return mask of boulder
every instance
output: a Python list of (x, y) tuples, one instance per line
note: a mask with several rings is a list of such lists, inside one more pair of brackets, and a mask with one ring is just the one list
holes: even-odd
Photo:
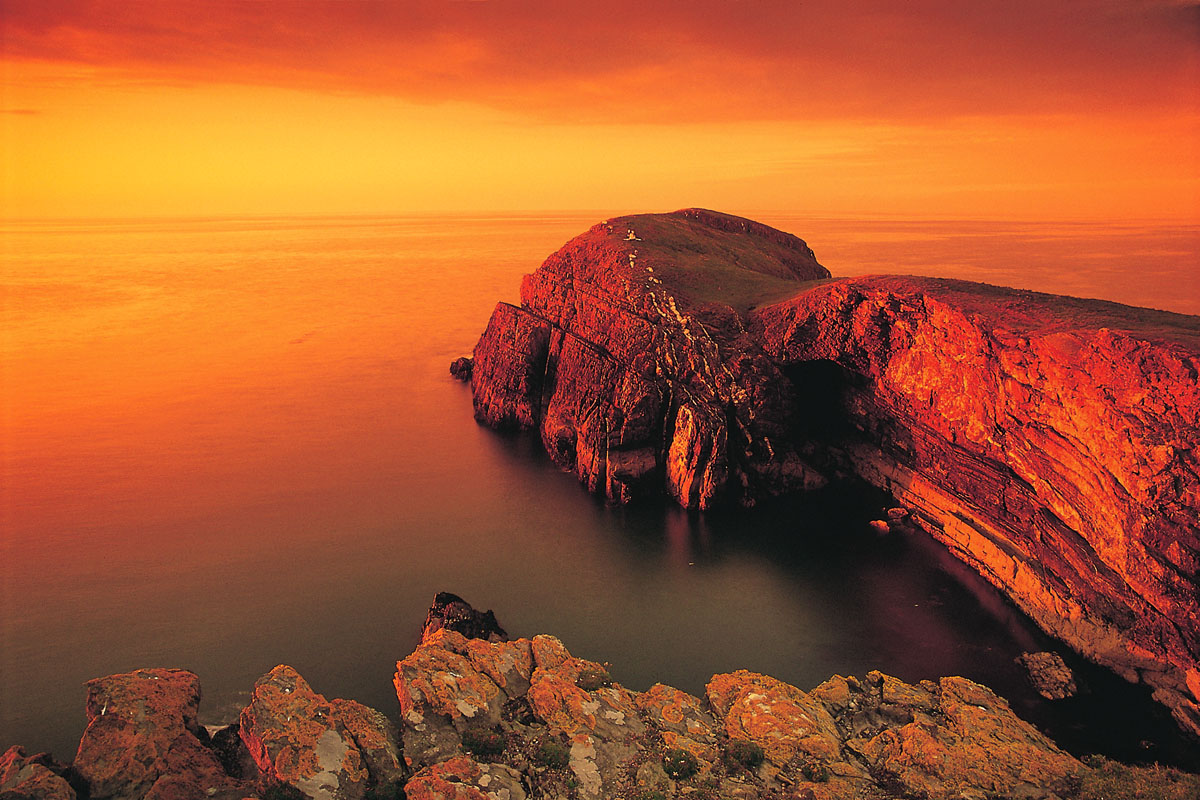
[(461, 381), (468, 382), (471, 380), (474, 363), (472, 358), (468, 357), (461, 357), (454, 360), (451, 364), (449, 370), (451, 375), (455, 378)]
[(260, 771), (267, 777), (293, 786), (314, 800), (360, 800), (372, 786), (396, 783), (405, 777), (406, 772), (399, 748), (400, 736), (395, 728), (382, 714), (352, 701), (330, 700), (315, 692), (293, 668), (281, 664), (255, 682), (250, 704), (241, 712), (239, 733)]
[(108, 798), (116, 800), (212, 798), (238, 800), (245, 795), (245, 785), (226, 774), (214, 752), (207, 745), (208, 735), (196, 720), (201, 694), (198, 676), (181, 669), (147, 669), (88, 681), (86, 708), (88, 723), (73, 764), (93, 800)]
[(1016, 660), (1026, 669), (1033, 687), (1046, 699), (1062, 699), (1073, 696), (1078, 692), (1074, 676), (1059, 654), (1051, 652), (1022, 653)]
[(0, 800), (76, 800), (76, 794), (67, 781), (59, 774), (60, 768), (45, 754), (26, 755), (22, 747), (13, 745), (0, 758)]

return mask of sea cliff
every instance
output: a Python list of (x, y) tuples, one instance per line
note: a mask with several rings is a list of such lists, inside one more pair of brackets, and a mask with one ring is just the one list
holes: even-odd
[(289, 666), (279, 665), (259, 679), (238, 719), (225, 726), (199, 726), (200, 684), (196, 674), (179, 669), (149, 669), (92, 680), (87, 684), (87, 727), (71, 765), (13, 747), (0, 757), (0, 798), (48, 800), (242, 800), (358, 800), (388, 798), (459, 800), (721, 798), (757, 799), (944, 798), (1193, 798), (1200, 792), (1200, 777), (1170, 769), (1126, 766), (1102, 759), (1077, 760), (1012, 712), (1007, 703), (985, 687), (958, 676), (909, 684), (875, 671), (860, 677), (835, 676), (808, 691), (745, 669), (713, 676), (699, 697), (659, 683), (640, 693), (615, 682), (608, 665), (576, 657), (549, 634), (510, 640), (490, 613), (481, 614), (452, 594), (436, 599), (417, 649), (397, 662), (393, 678), (400, 722), (352, 700), (326, 699)]
[(803, 240), (753, 221), (693, 208), (670, 214), (628, 216), (602, 222), (569, 242), (522, 282), (520, 307), (499, 303), (462, 374), (470, 374), (477, 420), (492, 426), (535, 430), (552, 459), (613, 503), (664, 492), (682, 505), (702, 509), (815, 488), (851, 473), (893, 493), (918, 524), (1003, 591), (1041, 626), (1086, 656), (1152, 688), (1185, 731), (1200, 732), (1200, 318), (966, 282), (907, 277), (832, 278)]

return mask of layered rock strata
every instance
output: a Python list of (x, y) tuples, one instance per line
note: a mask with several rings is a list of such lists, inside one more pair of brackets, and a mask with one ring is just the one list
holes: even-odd
[(1092, 659), (1151, 686), (1187, 731), (1200, 732), (1200, 318), (956, 281), (900, 277), (830, 280), (803, 241), (757, 223), (705, 210), (610, 219), (569, 242), (522, 282), (520, 307), (500, 303), (474, 351), (472, 386), (477, 420), (493, 426), (537, 430), (550, 457), (614, 503), (664, 491), (682, 505), (703, 509), (811, 487), (851, 472), (893, 493), (919, 524), (1008, 595), (1041, 626)]

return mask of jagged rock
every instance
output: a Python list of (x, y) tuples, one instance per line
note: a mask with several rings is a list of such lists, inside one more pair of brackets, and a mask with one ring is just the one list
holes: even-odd
[[(871, 673), (860, 687), (859, 708), (843, 713), (843, 719), (870, 712), (872, 708), (884, 711), (889, 726), (868, 739), (870, 728), (846, 745), (867, 760), (873, 770), (899, 783), (906, 793), (935, 799), (962, 797), (969, 789), (1008, 796), (1049, 797), (1053, 787), (1082, 771), (1082, 765), (1010, 710), (1008, 703), (985, 687), (960, 677), (942, 678), (939, 683), (912, 687), (879, 673)], [(908, 716), (910, 721), (900, 725), (900, 714)]]
[(1200, 604), (1197, 599), (1200, 535), (1200, 322), (1194, 317), (952, 281), (911, 278), (859, 278), (830, 283), (754, 313), (751, 325), (765, 349), (787, 370), (823, 362), (841, 376), (842, 407), (860, 434), (839, 442), (840, 455), (854, 472), (894, 493), (924, 528), (1008, 595), (1041, 626), (1087, 656), (1153, 688), (1184, 728), (1200, 735)]
[(448, 760), (430, 766), (417, 773), (405, 786), (405, 794), (408, 800), (525, 800), (526, 795), (518, 772), (507, 766), (496, 764), (481, 764), (466, 756), (457, 756)]
[[(956, 676), (912, 685), (876, 671), (861, 679), (836, 676), (808, 692), (767, 676), (743, 670), (712, 677), (704, 701), (661, 683), (640, 694), (613, 683), (604, 666), (575, 656), (550, 635), (492, 644), (442, 629), (397, 665), (396, 686), (402, 709), (406, 749), (412, 730), (433, 726), (447, 734), (441, 748), (410, 751), (416, 773), (405, 788), (409, 797), (497, 797), (519, 786), (532, 797), (555, 797), (564, 784), (543, 782), (545, 769), (529, 757), (536, 743), (549, 740), (569, 743), (565, 769), (579, 798), (607, 798), (657, 791), (678, 797), (719, 788), (720, 796), (745, 798), (792, 797), (843, 798), (910, 796), (938, 800), (967, 797), (1050, 797), (1096, 777), (1093, 772), (1013, 713), (1006, 702), (984, 687)], [(663, 756), (680, 749), (696, 758), (697, 772), (671, 780), (663, 768)], [(485, 755), (466, 756), (464, 748), (478, 746), (469, 731), (492, 731), (500, 744)], [(1200, 778), (1185, 776), (1171, 779), (1186, 789), (1200, 786)], [(752, 745), (760, 746), (765, 762), (751, 761), (744, 755)], [(726, 755), (741, 750), (744, 761)], [(1143, 779), (1129, 773), (1130, 786)]]
[(240, 736), (262, 773), (270, 778), (292, 785), (314, 800), (360, 800), (371, 786), (399, 782), (406, 774), (399, 748), (398, 730), (381, 714), (353, 701), (329, 700), (314, 691), (293, 668), (281, 664), (255, 682), (251, 703), (243, 710), (240, 719)]
[[(807, 693), (773, 678), (743, 670), (712, 677), (704, 701), (661, 683), (637, 693), (614, 683), (605, 665), (575, 657), (552, 635), (494, 643), (441, 628), (397, 665), (396, 684), (406, 748), (415, 731), (437, 747), (414, 748), (406, 757), (415, 769), (410, 773), (400, 762), (397, 730), (380, 713), (350, 700), (324, 700), (289, 667), (279, 666), (259, 680), (239, 723), (213, 733), (228, 761), (237, 761), (242, 751), (229, 740), (239, 734), (262, 771), (262, 781), (205, 784), (203, 762), (210, 775), (218, 759), (197, 739), (198, 680), (180, 670), (147, 670), (91, 682), (88, 730), (78, 763), (91, 775), (91, 797), (147, 797), (153, 800), (234, 799), (279, 796), (280, 781), (318, 800), (406, 796), (411, 800), (522, 800), (528, 798), (714, 797), (760, 800), (785, 797), (823, 800), (904, 797), (944, 800), (968, 798), (1155, 797), (1184, 800), (1200, 796), (1200, 777), (1169, 769), (1128, 767), (1098, 758), (1080, 763), (1022, 720), (987, 688), (957, 676), (912, 685), (875, 671), (861, 679), (836, 676)], [(0, 800), (69, 800), (75, 796), (47, 756), (28, 756), (15, 746), (0, 758)], [(119, 758), (112, 753), (117, 743), (128, 748)]]
[(459, 633), (469, 639), (482, 639), (490, 641), (507, 641), (508, 635), (500, 626), (492, 610), (481, 613), (464, 600), (456, 595), (448, 592), (439, 592), (435, 597), (423, 626), (423, 638), (439, 630), (446, 629)]
[(821, 485), (827, 476), (851, 472), (893, 493), (911, 513), (904, 522), (924, 528), (1014, 600), (1037, 623), (1081, 653), (1129, 678), (1146, 682), (1186, 730), (1200, 731), (1200, 318), (956, 281), (901, 277), (867, 277), (817, 283), (828, 276), (803, 241), (747, 220), (694, 209), (671, 214), (622, 217), (595, 226), (560, 249), (521, 284), (521, 307), (499, 304), (477, 345), (472, 385), (477, 419), (487, 424), (537, 430), (550, 457), (615, 503), (658, 491), (700, 509)]
[(461, 357), (454, 360), (450, 366), (450, 374), (455, 378), (462, 381), (467, 382), (471, 381), (474, 363), (472, 358), (468, 357)]
[(779, 769), (815, 760), (827, 763), (844, 762), (837, 728), (827, 709), (816, 699), (797, 688), (767, 676), (743, 670), (732, 673), (715, 675), (706, 687), (706, 698), (715, 715), (723, 721), (725, 732), (731, 739), (752, 741), (762, 747), (766, 759)]
[(76, 794), (67, 781), (55, 771), (56, 766), (47, 754), (26, 755), (21, 746), (12, 746), (0, 758), (0, 800), (75, 800)]
[(1039, 652), (1035, 653), (1024, 653), (1016, 659), (1027, 671), (1034, 687), (1045, 699), (1062, 699), (1076, 695), (1077, 688), (1073, 673), (1059, 654), (1051, 652)]
[(191, 672), (176, 669), (148, 669), (91, 680), (87, 684), (87, 726), (72, 766), (87, 785), (91, 799), (112, 798), (116, 800), (212, 798), (237, 800), (245, 795), (245, 785), (227, 775), (215, 754), (206, 746), (207, 734), (196, 720), (201, 694), (199, 678)]

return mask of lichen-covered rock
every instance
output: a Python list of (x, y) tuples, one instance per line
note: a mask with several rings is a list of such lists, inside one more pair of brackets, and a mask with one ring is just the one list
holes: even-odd
[(240, 735), (262, 773), (271, 778), (292, 785), (314, 800), (359, 800), (372, 785), (397, 781), (405, 775), (396, 729), (381, 714), (352, 701), (329, 700), (314, 691), (293, 668), (281, 664), (255, 682), (250, 704), (243, 711), (240, 718)]
[(635, 703), (650, 724), (658, 730), (666, 747), (683, 750), (692, 754), (701, 764), (710, 765), (719, 757), (717, 734), (712, 716), (703, 708), (699, 699), (678, 689), (662, 684), (655, 684), (645, 692), (636, 694)]
[(65, 779), (52, 769), (54, 765), (47, 754), (26, 755), (21, 746), (12, 746), (0, 758), (0, 800), (75, 800), (76, 794)]
[(875, 769), (895, 778), (907, 792), (935, 800), (961, 797), (967, 789), (1003, 795), (1037, 796), (1036, 790), (1047, 791), (1079, 772), (1083, 766), (1074, 758), (1058, 749), (1050, 740), (1012, 713), (1007, 703), (985, 687), (959, 677), (942, 678), (935, 690), (897, 703), (913, 717), (907, 724), (890, 726), (869, 739), (862, 735), (848, 744)]
[(818, 701), (797, 688), (767, 676), (743, 670), (732, 673), (715, 675), (706, 686), (706, 696), (713, 711), (723, 722), (726, 734), (731, 738), (751, 741), (761, 746), (767, 759), (779, 768), (787, 766), (797, 759), (827, 762), (841, 761), (841, 744), (835, 724), (827, 709)]
[(244, 796), (246, 787), (226, 774), (216, 756), (204, 743), (208, 737), (196, 720), (201, 693), (199, 679), (193, 673), (176, 669), (149, 669), (95, 679), (87, 683), (87, 726), (74, 761), (74, 768), (87, 784), (91, 799), (113, 798), (117, 800), (212, 798), (235, 800)]
[(404, 787), (407, 800), (525, 800), (526, 795), (519, 773), (511, 768), (501, 764), (479, 763), (466, 756), (458, 756), (427, 767), (413, 776)]

